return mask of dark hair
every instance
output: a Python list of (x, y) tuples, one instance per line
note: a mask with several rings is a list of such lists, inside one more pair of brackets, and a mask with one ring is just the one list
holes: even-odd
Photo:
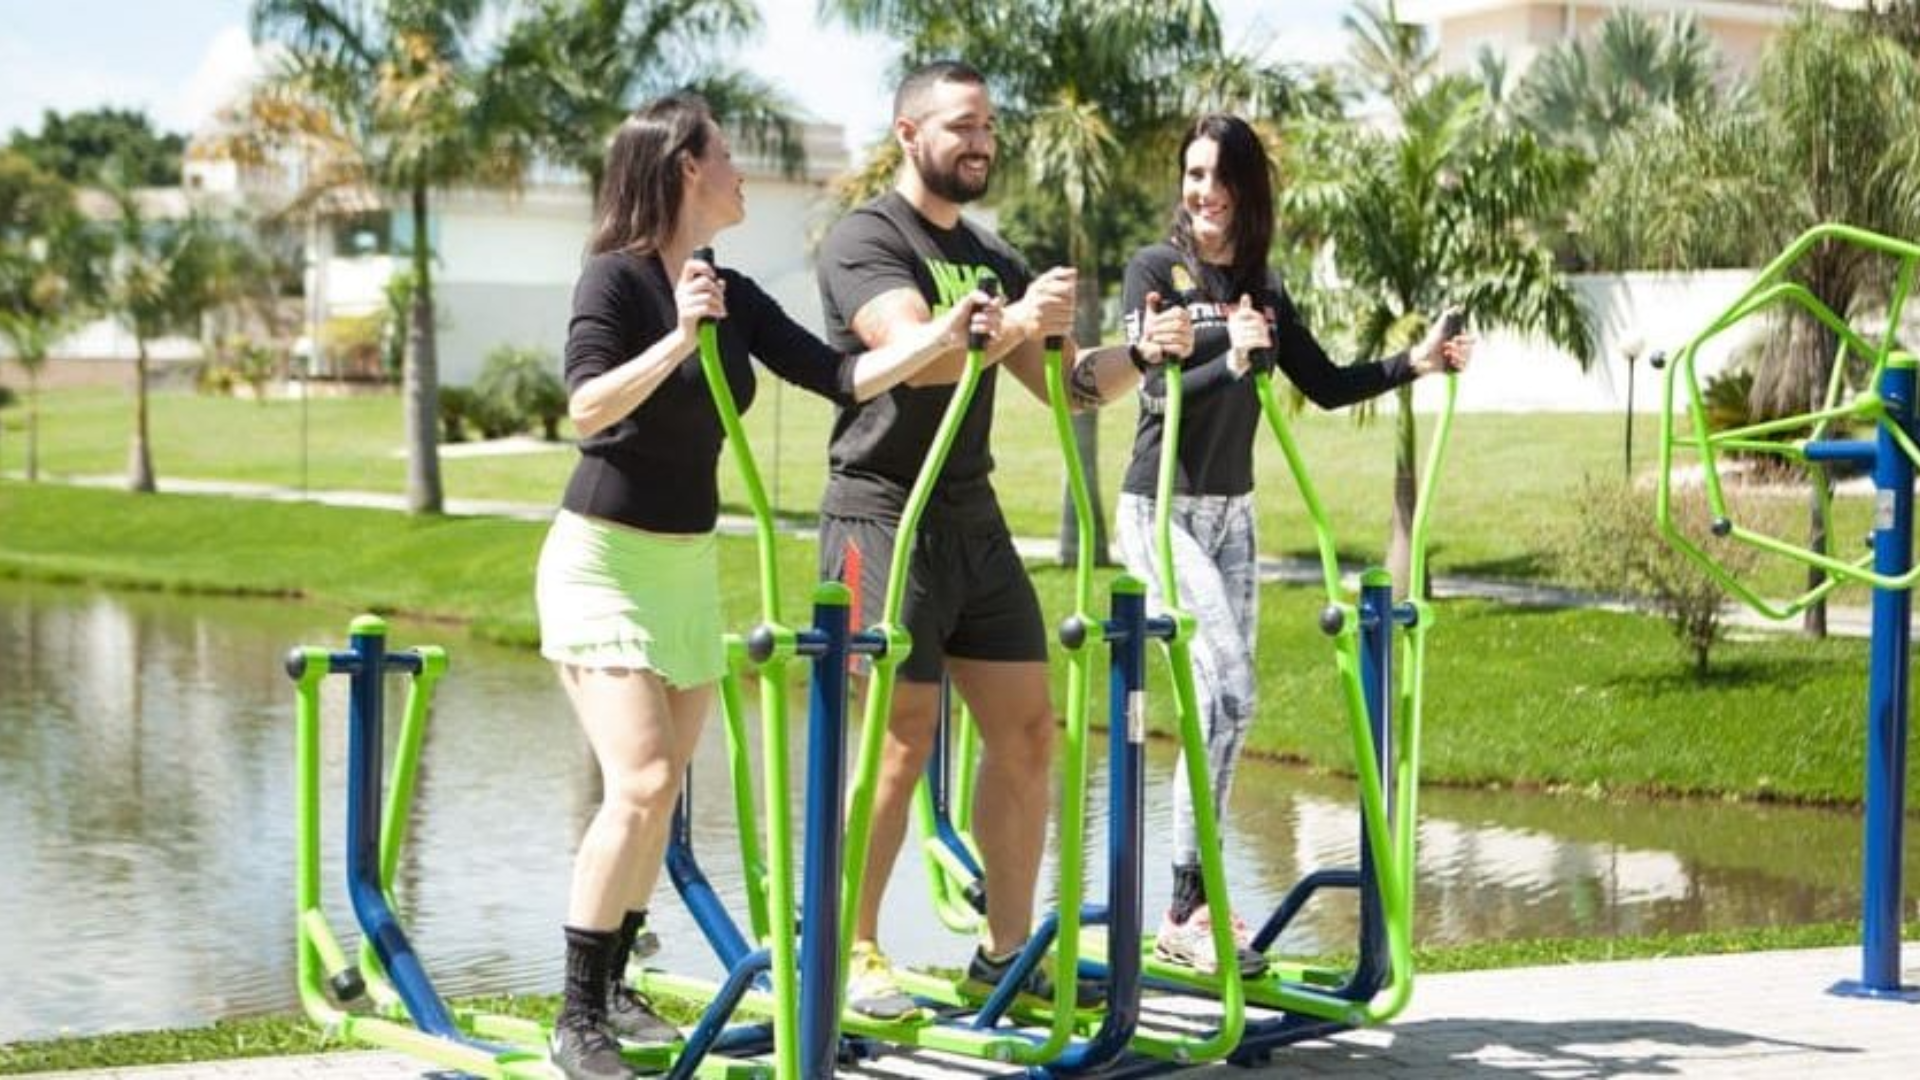
[(984, 75), (972, 66), (960, 61), (942, 60), (925, 64), (908, 73), (900, 83), (895, 95), (893, 114), (895, 118), (919, 119), (923, 108), (922, 101), (930, 89), (939, 83), (954, 83), (985, 86), (986, 82)]
[(645, 254), (657, 252), (674, 228), (683, 199), (682, 154), (698, 158), (705, 154), (712, 125), (711, 110), (703, 98), (690, 92), (676, 92), (640, 107), (619, 126), (608, 149), (594, 229), (588, 245), (589, 255), (626, 249)]
[[(1212, 113), (1198, 118), (1181, 141), (1178, 156), (1180, 173), (1184, 176), (1186, 152), (1195, 141), (1204, 138), (1213, 140), (1218, 147), (1216, 170), (1218, 181), (1230, 192), (1234, 204), (1229, 236), (1234, 254), (1228, 277), (1236, 293), (1248, 293), (1265, 285), (1267, 258), (1274, 231), (1273, 186), (1272, 164), (1260, 137), (1246, 121), (1230, 114)], [(1199, 254), (1192, 234), (1192, 221), (1182, 199), (1177, 199), (1171, 230), (1171, 243), (1197, 265)]]

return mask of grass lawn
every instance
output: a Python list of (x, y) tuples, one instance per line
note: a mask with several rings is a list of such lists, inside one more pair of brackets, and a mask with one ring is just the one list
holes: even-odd
[[(1432, 563), (1435, 572), (1539, 579), (1551, 575), (1542, 555), (1547, 537), (1570, 528), (1582, 510), (1577, 490), (1582, 476), (1618, 476), (1622, 445), (1621, 417), (1596, 414), (1467, 414), (1460, 416), (1434, 516)], [(153, 456), (158, 477), (235, 480), (298, 487), (302, 484), (302, 405), (289, 401), (254, 402), (169, 390), (153, 395)], [(1313, 478), (1328, 506), (1343, 559), (1357, 564), (1382, 561), (1389, 524), (1392, 468), (1390, 415), (1357, 424), (1349, 415), (1311, 411), (1294, 420)], [(399, 398), (388, 396), (314, 400), (305, 407), (305, 484), (314, 489), (405, 490), (405, 466)], [(999, 394), (995, 437), (996, 485), (1013, 528), (1022, 535), (1054, 536), (1060, 510), (1062, 475), (1058, 448), (1044, 410), (1010, 379)], [(819, 399), (785, 387), (765, 395), (745, 420), (770, 490), (781, 512), (811, 518), (823, 487), (831, 407)], [(48, 392), (42, 402), (40, 467), (50, 476), (124, 473), (130, 408), (124, 391), (91, 388)], [(558, 446), (552, 453), (443, 458), (444, 486), (449, 497), (556, 502), (572, 466), (572, 452)], [(1266, 552), (1312, 555), (1315, 543), (1278, 448), (1263, 434), (1257, 471), (1260, 535)], [(1130, 453), (1136, 408), (1130, 399), (1102, 412), (1100, 477), (1109, 513)], [(16, 407), (0, 413), (0, 472), (22, 466), (24, 413)], [(1868, 529), (1868, 499), (1842, 499), (1837, 533), (1843, 553)], [(1753, 503), (1784, 537), (1797, 536), (1800, 501), (1788, 496)], [(1756, 570), (1769, 594), (1790, 595), (1804, 576), (1795, 566), (1771, 563)], [(1651, 417), (1636, 425), (1637, 473), (1646, 479), (1657, 455)], [(731, 467), (722, 467), (723, 499), (737, 511), (745, 498)], [(1431, 417), (1421, 417), (1420, 438), (1430, 435)]]
[[(1768, 638), (1721, 645), (1708, 680), (1695, 681), (1663, 621), (1596, 611), (1516, 610), (1478, 601), (1442, 603), (1430, 641), (1423, 776), (1446, 784), (1572, 785), (1597, 791), (1690, 793), (1845, 803), (1859, 799), (1866, 656), (1864, 642)], [(471, 622), (484, 636), (531, 645), (535, 634), (531, 579), (543, 525), (496, 519), (417, 519), (394, 513), (187, 496), (134, 496), (107, 491), (0, 481), (0, 574), (135, 587), (302, 597), (342, 611), (400, 612)], [(1322, 598), (1305, 589), (1270, 588), (1261, 612), (1261, 719), (1251, 739), (1254, 749), (1340, 773), (1352, 770), (1349, 730), (1338, 703), (1329, 647), (1314, 622)], [(752, 543), (730, 538), (722, 546), (729, 612), (739, 625), (750, 620), (758, 605)], [(790, 541), (781, 550), (787, 618), (797, 619), (812, 576), (812, 546)], [(1037, 568), (1034, 577), (1051, 619), (1064, 615), (1072, 576), (1059, 568)], [(1152, 719), (1164, 729), (1167, 709), (1156, 703)]]

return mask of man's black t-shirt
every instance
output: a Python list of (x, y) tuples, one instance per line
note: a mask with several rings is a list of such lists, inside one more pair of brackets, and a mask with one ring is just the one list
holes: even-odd
[[(965, 222), (950, 230), (927, 221), (896, 191), (855, 210), (833, 227), (819, 251), (818, 276), (829, 341), (842, 351), (857, 352), (864, 347), (850, 324), (863, 305), (898, 288), (915, 289), (937, 315), (973, 291), (983, 273), (995, 274), (1008, 301), (1020, 298), (1031, 280), (1030, 270), (1015, 251), (987, 229)], [(821, 511), (837, 516), (897, 522), (953, 394), (953, 386), (912, 387), (902, 384), (865, 402), (843, 405), (835, 421), (830, 446), (830, 475)], [(985, 370), (928, 504), (924, 520), (931, 525), (972, 525), (998, 522), (1001, 516), (988, 478), (993, 466), (989, 445), (997, 368)]]
[[(696, 351), (684, 359), (630, 414), (579, 442), (580, 457), (561, 504), (568, 510), (651, 531), (678, 534), (707, 532), (714, 527), (719, 506), (715, 469), (724, 434)], [(672, 285), (659, 258), (612, 251), (589, 259), (575, 287), (563, 371), (570, 394), (594, 377), (627, 363), (672, 331), (678, 320)], [(839, 353), (797, 324), (751, 278), (723, 268), (728, 317), (717, 324), (719, 352), (736, 407), (744, 414), (755, 397), (756, 377), (748, 356), (756, 357), (779, 377), (842, 404), (852, 400), (854, 356)]]
[[(1194, 322), (1195, 352), (1182, 363), (1182, 426), (1175, 494), (1242, 495), (1253, 490), (1252, 445), (1261, 411), (1251, 378), (1237, 376), (1229, 364), (1231, 342), (1226, 322), (1244, 290), (1268, 321), (1279, 369), (1316, 404), (1329, 410), (1370, 398), (1411, 380), (1414, 374), (1404, 352), (1380, 362), (1340, 366), (1333, 363), (1305, 325), (1278, 275), (1269, 270), (1262, 288), (1235, 290), (1224, 268), (1188, 260), (1169, 243), (1143, 247), (1128, 263), (1124, 278), (1122, 310), (1129, 341), (1139, 341), (1147, 294), (1158, 293), (1163, 305), (1186, 305)], [(1121, 490), (1134, 495), (1155, 496), (1164, 425), (1165, 381), (1161, 367), (1149, 368), (1141, 384), (1141, 405), (1133, 453)]]

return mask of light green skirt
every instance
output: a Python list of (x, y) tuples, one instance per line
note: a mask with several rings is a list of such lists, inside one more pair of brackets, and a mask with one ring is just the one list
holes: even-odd
[(688, 688), (715, 681), (724, 674), (726, 664), (718, 583), (716, 542), (713, 534), (678, 535), (647, 532), (562, 510), (558, 513), (544, 543), (537, 568), (536, 597), (541, 633), (541, 654), (551, 660), (584, 667), (652, 670), (674, 687)]

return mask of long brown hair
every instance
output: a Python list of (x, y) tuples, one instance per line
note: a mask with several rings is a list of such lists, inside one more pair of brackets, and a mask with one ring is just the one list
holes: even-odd
[[(1233, 213), (1229, 236), (1235, 254), (1228, 274), (1236, 292), (1250, 292), (1265, 285), (1268, 254), (1274, 230), (1273, 172), (1271, 162), (1260, 136), (1247, 122), (1231, 114), (1213, 113), (1196, 119), (1181, 142), (1177, 160), (1180, 173), (1184, 177), (1186, 151), (1199, 138), (1211, 139), (1217, 144), (1216, 172), (1219, 182), (1232, 194)], [(1197, 265), (1199, 253), (1192, 232), (1192, 221), (1183, 199), (1177, 199), (1171, 233), (1172, 245)]]
[(704, 157), (712, 128), (711, 110), (703, 98), (690, 92), (676, 92), (642, 106), (623, 122), (609, 145), (594, 229), (588, 245), (589, 255), (622, 250), (655, 254), (673, 231), (684, 198), (682, 156)]

